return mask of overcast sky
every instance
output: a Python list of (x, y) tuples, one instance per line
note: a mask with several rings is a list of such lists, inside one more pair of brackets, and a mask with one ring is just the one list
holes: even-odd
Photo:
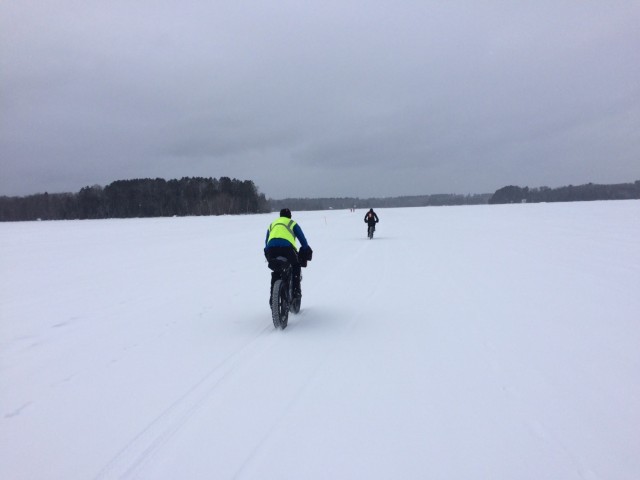
[(640, 1), (636, 0), (390, 0), (254, 1), (232, 0), (35, 0), (0, 2), (0, 195), (64, 192), (130, 178), (232, 177), (253, 180), (266, 197), (387, 196), (445, 193), (485, 193), (510, 184), (533, 187), (626, 182), (640, 180)]

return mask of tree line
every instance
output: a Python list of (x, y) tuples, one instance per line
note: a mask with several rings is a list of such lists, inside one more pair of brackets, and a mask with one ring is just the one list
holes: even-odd
[(270, 211), (269, 205), (264, 195), (260, 193), (252, 181), (232, 179), (225, 177), (219, 178), (185, 177), (179, 180), (149, 179), (118, 180), (104, 187), (97, 185), (84, 187), (78, 193), (47, 193), (18, 197), (0, 196), (0, 221), (93, 219), (150, 217), (185, 216), (260, 213)]
[(180, 180), (148, 179), (118, 180), (104, 187), (97, 185), (84, 187), (77, 193), (45, 193), (19, 197), (0, 196), (0, 221), (56, 220), (214, 215), (260, 213), (280, 210), (285, 207), (298, 211), (311, 210), (413, 207), (491, 204), (640, 199), (640, 180), (633, 183), (602, 185), (590, 183), (585, 185), (554, 188), (545, 187), (533, 188), (510, 185), (499, 189), (494, 194), (442, 194), (359, 199), (359, 197), (266, 199), (258, 190), (252, 181), (222, 178), (184, 177)]
[(407, 196), (376, 198), (368, 198), (362, 199), (355, 197), (325, 198), (288, 198), (279, 200), (269, 199), (272, 210), (276, 211), (285, 207), (298, 211), (311, 210), (345, 209), (354, 208), (360, 209), (365, 208), (387, 208), (410, 207), (486, 204), (492, 194), (472, 194), (468, 195), (452, 194), (435, 194), (431, 195)]
[(557, 188), (542, 187), (536, 188), (513, 186), (506, 186), (496, 191), (489, 200), (488, 204), (527, 203), (560, 202), (610, 200), (640, 199), (640, 180), (633, 183), (613, 184), (588, 184), (577, 186), (570, 185)]

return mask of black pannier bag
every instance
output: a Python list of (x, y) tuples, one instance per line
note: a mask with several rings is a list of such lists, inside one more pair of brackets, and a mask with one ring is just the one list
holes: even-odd
[(305, 267), (307, 266), (307, 262), (312, 260), (312, 252), (311, 248), (304, 248), (306, 249), (301, 249), (298, 254), (298, 259), (301, 266), (301, 267)]

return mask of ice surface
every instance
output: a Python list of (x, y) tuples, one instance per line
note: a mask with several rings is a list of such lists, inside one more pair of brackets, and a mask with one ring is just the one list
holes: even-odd
[(262, 254), (265, 232), (274, 215), (15, 223), (0, 223), (0, 478), (5, 479), (383, 479), (639, 479), (640, 470), (640, 201), (396, 209), (380, 209), (376, 238), (368, 241), (362, 211), (293, 212), (315, 252), (313, 260), (303, 272), (303, 308), (284, 331), (274, 330), (268, 307), (269, 272)]

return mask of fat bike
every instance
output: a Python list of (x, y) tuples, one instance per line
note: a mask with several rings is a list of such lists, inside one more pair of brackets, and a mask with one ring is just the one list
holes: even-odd
[(290, 311), (296, 314), (300, 311), (301, 297), (294, 297), (292, 275), (292, 267), (289, 261), (284, 256), (279, 256), (269, 260), (269, 268), (278, 274), (279, 276), (273, 284), (271, 294), (271, 309), (273, 324), (276, 329), (286, 329), (288, 322), (288, 316)]
[(371, 225), (372, 226), (368, 226), (368, 234), (367, 234), (369, 239), (373, 239), (375, 228), (375, 226)]

